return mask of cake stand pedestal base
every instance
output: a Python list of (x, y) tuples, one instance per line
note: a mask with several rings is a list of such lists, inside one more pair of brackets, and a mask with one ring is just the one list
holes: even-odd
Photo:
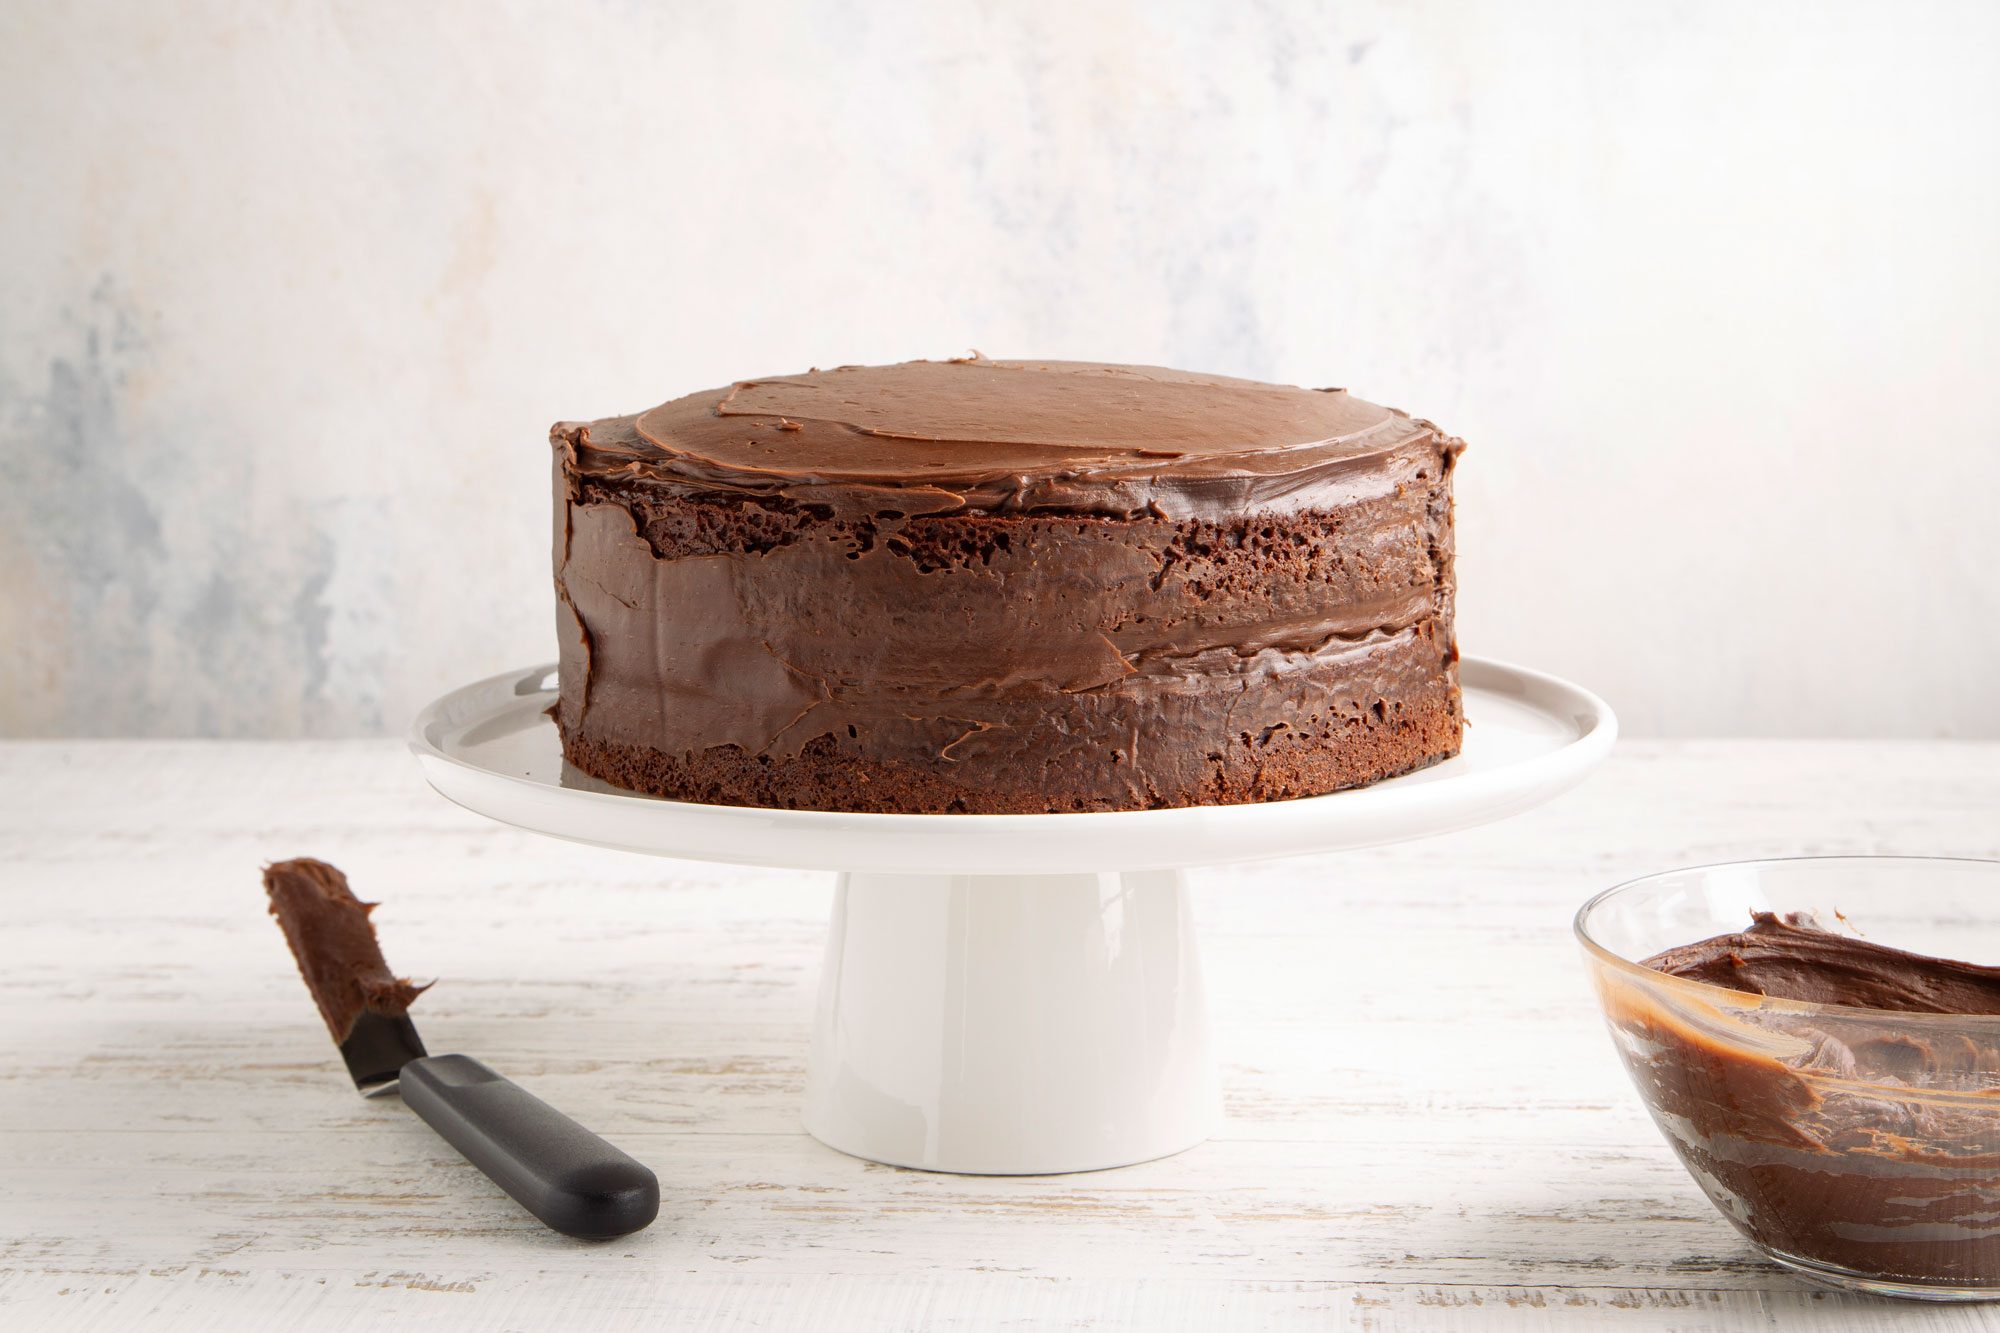
[(1202, 980), (1181, 868), (1326, 852), (1436, 835), (1525, 811), (1576, 783), (1611, 749), (1617, 724), (1603, 701), (1569, 683), (1518, 667), (1468, 657), (1459, 663), (1468, 725), (1458, 757), (1363, 789), (1284, 801), (1156, 810), (1005, 815), (864, 813), (705, 805), (646, 797), (611, 787), (566, 765), (549, 709), (559, 693), (555, 668), (545, 665), (476, 682), (435, 700), (415, 721), (410, 744), (433, 787), (461, 805), (516, 826), (587, 843), (667, 856), (814, 870), (842, 867), (810, 1057), (805, 1127), (831, 1147), (882, 1163), (968, 1174), (1044, 1174), (1105, 1168), (1154, 1159), (1201, 1143), (1220, 1122)]
[(1128, 1165), (1181, 1151), (1209, 1137), (1221, 1119), (1201, 971), (1186, 883), (1178, 870), (1026, 875), (845, 873), (838, 881), (810, 1057), (804, 1125), (816, 1138), (842, 1152), (893, 1165), (966, 1174), (1044, 1174)]

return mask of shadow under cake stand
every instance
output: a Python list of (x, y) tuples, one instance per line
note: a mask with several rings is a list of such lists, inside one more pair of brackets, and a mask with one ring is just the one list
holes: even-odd
[(839, 871), (811, 1047), (804, 1124), (818, 1140), (851, 1155), (900, 1166), (970, 1174), (1041, 1174), (1124, 1166), (1188, 1149), (1211, 1135), (1221, 1118), (1200, 962), (1183, 868), (1325, 852), (1440, 834), (1523, 812), (1575, 784), (1611, 750), (1617, 727), (1610, 709), (1590, 692), (1544, 674), (1484, 659), (1460, 663), (1467, 720), (1463, 753), (1433, 768), (1357, 790), (1279, 802), (1131, 812), (1007, 815), (870, 814), (698, 805), (623, 792), (565, 765), (548, 708), (556, 698), (553, 666), (507, 673), (455, 690), (423, 710), (410, 740), (430, 785), (462, 807), (533, 832), (620, 849), (711, 862)]

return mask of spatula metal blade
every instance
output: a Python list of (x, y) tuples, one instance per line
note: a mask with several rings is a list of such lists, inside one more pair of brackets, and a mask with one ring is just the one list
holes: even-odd
[(388, 1016), (365, 1010), (357, 1018), (351, 1031), (339, 1048), (358, 1091), (365, 1096), (379, 1096), (395, 1090), (401, 1068), (410, 1061), (428, 1054), (408, 1015)]

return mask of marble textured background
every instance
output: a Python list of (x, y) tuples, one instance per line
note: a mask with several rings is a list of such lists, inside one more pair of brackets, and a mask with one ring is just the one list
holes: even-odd
[(0, 657), (0, 733), (314, 736), (392, 731), (444, 687), (553, 654), (546, 572), (546, 427), (762, 372), (963, 351), (1143, 361), (1353, 389), (1437, 419), (1473, 442), (1460, 475), (1463, 645), (1572, 675), (1611, 697), (1634, 734), (2000, 735), (1992, 659), (2000, 645), (2000, 7), (1984, 4), (1514, 4), (656, 5), (190, 1), (0, 6)]

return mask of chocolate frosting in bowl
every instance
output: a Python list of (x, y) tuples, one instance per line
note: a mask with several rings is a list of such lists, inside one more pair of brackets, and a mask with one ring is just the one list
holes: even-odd
[(1748, 928), (1667, 950), (1643, 961), (1660, 979), (1649, 981), (1600, 966), (1596, 977), (1621, 1054), (1656, 1122), (1716, 1207), (1750, 1238), (1782, 1258), (1824, 1275), (1927, 1286), (2000, 1286), (2000, 969), (1913, 953), (1823, 928), (1812, 915), (1758, 912)]
[(1913, 953), (1826, 929), (1811, 914), (1754, 912), (1751, 928), (1662, 952), (1644, 961), (1654, 970), (1724, 988), (1807, 1003), (1915, 1013), (2000, 1015), (2000, 969)]

